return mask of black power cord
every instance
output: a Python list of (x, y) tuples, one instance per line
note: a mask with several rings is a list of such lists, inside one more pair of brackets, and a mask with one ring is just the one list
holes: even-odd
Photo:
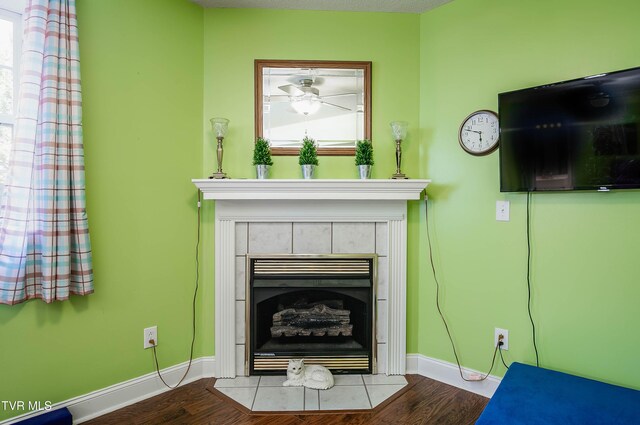
[(498, 348), (501, 361), (504, 366), (508, 371), (509, 367), (505, 362), (502, 351), (502, 346), (504, 344), (500, 341), (498, 344)]
[(536, 366), (539, 367), (539, 355), (537, 346), (535, 325), (531, 310), (532, 299), (531, 282), (531, 233), (530, 229), (531, 225), (531, 204), (532, 192), (528, 191), (527, 193), (526, 214), (526, 228), (527, 250), (527, 283), (528, 299), (527, 303), (528, 313), (532, 328), (532, 338), (535, 352), (536, 362)]
[(196, 267), (195, 286), (192, 304), (192, 336), (190, 348), (190, 354), (188, 366), (183, 376), (175, 386), (171, 386), (165, 382), (160, 372), (155, 343), (153, 345), (153, 352), (156, 370), (157, 375), (165, 386), (172, 390), (179, 387), (189, 373), (193, 360), (194, 347), (196, 336), (196, 305), (199, 282), (199, 249), (200, 243), (201, 211), (201, 194), (198, 188), (197, 219), (197, 239), (195, 249), (195, 265)]
[(428, 199), (425, 194), (425, 220), (426, 224), (430, 263), (435, 283), (436, 283), (436, 306), (441, 319), (443, 323), (448, 336), (460, 375), (463, 380), (469, 382), (477, 382), (486, 380), (494, 367), (497, 352), (499, 351), (499, 348), (502, 344), (501, 340), (497, 343), (494, 349), (491, 365), (489, 371), (484, 375), (476, 379), (469, 379), (464, 376), (461, 365), (449, 327), (440, 306), (440, 285), (437, 276), (433, 258), (433, 253), (430, 235), (428, 216)]

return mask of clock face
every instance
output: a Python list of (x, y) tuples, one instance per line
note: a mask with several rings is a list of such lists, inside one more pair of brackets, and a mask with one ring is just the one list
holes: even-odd
[(498, 147), (499, 137), (499, 133), (498, 116), (494, 112), (486, 110), (481, 110), (473, 113), (466, 118), (462, 123), (459, 130), (459, 141), (462, 148), (467, 152), (473, 155), (485, 155), (491, 153)]

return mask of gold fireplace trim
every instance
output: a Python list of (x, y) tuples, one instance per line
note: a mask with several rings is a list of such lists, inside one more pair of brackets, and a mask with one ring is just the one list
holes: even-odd
[[(356, 369), (368, 369), (369, 365), (369, 358), (366, 356), (354, 356), (352, 357), (304, 357), (305, 364), (312, 365), (321, 365), (331, 369), (340, 369), (345, 370)], [(264, 358), (258, 357), (254, 359), (254, 370), (268, 371), (287, 370), (289, 359), (295, 359), (300, 357), (288, 356), (277, 356)]]
[(310, 259), (306, 260), (296, 259), (269, 259), (255, 259), (254, 264), (254, 272), (255, 276), (276, 275), (301, 274), (320, 274), (343, 275), (369, 275), (369, 264), (368, 259), (357, 258), (339, 259)]
[[(305, 263), (316, 263), (320, 261), (334, 262), (334, 267), (341, 263), (349, 263), (353, 267), (359, 267), (363, 264), (367, 264), (366, 274), (368, 274), (368, 260), (372, 260), (372, 321), (371, 374), (377, 374), (377, 350), (378, 346), (376, 337), (377, 333), (377, 270), (378, 254), (255, 254), (246, 256), (245, 271), (245, 347), (244, 370), (245, 376), (250, 376), (250, 323), (251, 290), (250, 285), (251, 274), (250, 269), (252, 261), (267, 263), (268, 261), (281, 263), (306, 260)], [(323, 363), (314, 363), (308, 359), (323, 359), (319, 357), (311, 357), (303, 356), (291, 357), (280, 356), (276, 357), (255, 357), (254, 362), (254, 370), (286, 370), (290, 358), (304, 358), (308, 364), (319, 364), (329, 368), (342, 369), (368, 369), (368, 357), (362, 356), (365, 362), (364, 367), (359, 364), (355, 367), (335, 366), (328, 366)], [(285, 363), (283, 368), (278, 361), (277, 369), (258, 369), (259, 359), (265, 362), (278, 360)], [(341, 359), (344, 366), (344, 361), (348, 357), (327, 358), (325, 359)], [(354, 270), (347, 267), (346, 270)], [(362, 274), (361, 270), (356, 274)]]

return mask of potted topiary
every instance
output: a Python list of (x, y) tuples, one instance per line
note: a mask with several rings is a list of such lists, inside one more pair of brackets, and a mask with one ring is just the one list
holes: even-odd
[(372, 144), (370, 140), (361, 140), (357, 141), (355, 155), (355, 164), (358, 166), (360, 179), (369, 179), (371, 175), (371, 169), (374, 164), (373, 155), (373, 148)]
[(256, 168), (257, 179), (268, 179), (269, 167), (274, 164), (271, 158), (270, 147), (268, 140), (258, 137), (254, 145), (253, 164)]
[(314, 175), (315, 168), (318, 164), (317, 151), (316, 145), (314, 140), (306, 136), (304, 137), (302, 146), (299, 153), (299, 164), (301, 165), (302, 173), (304, 179), (312, 179)]

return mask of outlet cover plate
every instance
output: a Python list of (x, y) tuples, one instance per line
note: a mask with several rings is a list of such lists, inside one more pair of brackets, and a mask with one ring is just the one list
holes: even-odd
[[(144, 331), (144, 349), (150, 348), (158, 345), (158, 341), (157, 326), (152, 326), (154, 327), (145, 328)], [(150, 339), (154, 339), (155, 344), (151, 344), (149, 341)]]
[(501, 333), (503, 336), (503, 344), (501, 347), (502, 350), (508, 350), (509, 348), (508, 342), (509, 332), (508, 330), (499, 328), (495, 328), (494, 337), (494, 348), (498, 343), (498, 338)]

